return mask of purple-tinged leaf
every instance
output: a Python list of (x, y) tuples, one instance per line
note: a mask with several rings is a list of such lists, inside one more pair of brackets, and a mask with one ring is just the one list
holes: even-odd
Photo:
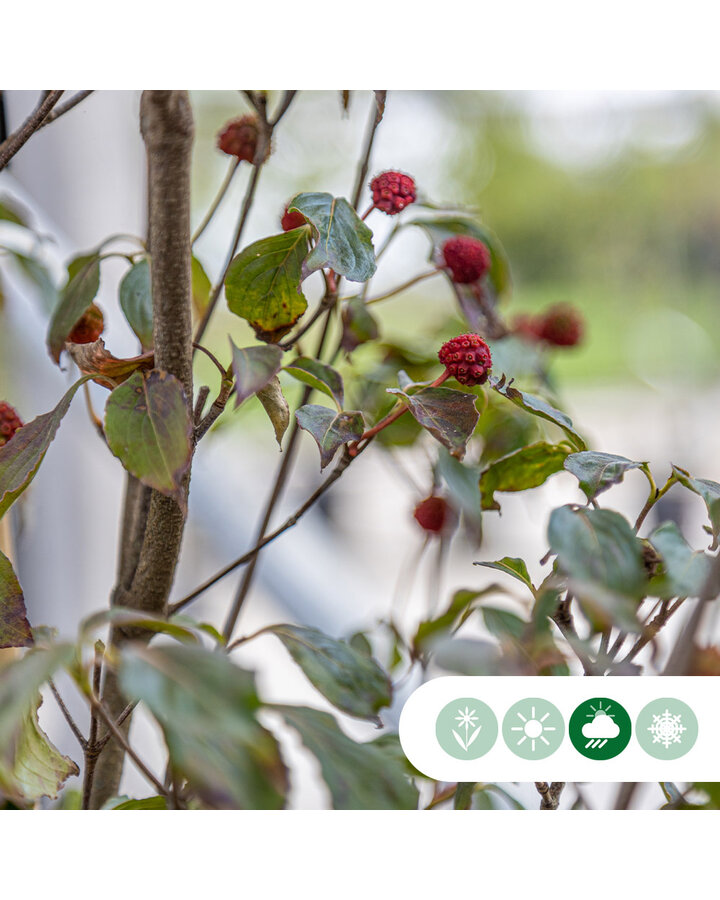
[(364, 432), (364, 420), (361, 412), (347, 412), (337, 413), (326, 407), (309, 404), (302, 407), (296, 411), (296, 416), (299, 427), (310, 433), (317, 442), (321, 457), (321, 468), (325, 468), (332, 460), (339, 447), (349, 442), (359, 440)]
[(566, 470), (575, 475), (583, 492), (591, 500), (612, 486), (621, 482), (626, 472), (634, 469), (641, 468), (647, 464), (630, 460), (622, 456), (606, 453), (591, 451), (584, 451), (568, 455), (563, 465)]
[(283, 351), (277, 345), (260, 345), (243, 348), (238, 348), (231, 340), (232, 360), (232, 366), (236, 381), (235, 409), (239, 407), (246, 399), (263, 389), (280, 370), (282, 362)]
[(342, 311), (342, 323), (343, 327), (341, 343), (342, 349), (349, 354), (360, 345), (377, 339), (379, 335), (378, 322), (361, 297), (352, 297), (344, 303)]
[(575, 449), (579, 451), (585, 450), (586, 446), (582, 437), (577, 433), (569, 416), (553, 407), (541, 398), (520, 390), (511, 386), (504, 375), (499, 379), (491, 377), (488, 383), (495, 390), (503, 396), (533, 415), (542, 418), (559, 426), (566, 434)]
[(89, 378), (83, 377), (70, 388), (56, 407), (50, 412), (39, 416), (19, 429), (14, 435), (0, 450), (0, 518), (32, 481), (64, 417), (77, 390)]
[(98, 253), (77, 257), (68, 264), (68, 280), (61, 293), (60, 299), (53, 312), (49, 327), (47, 341), (50, 354), (55, 362), (58, 363), (67, 338), (76, 324), (93, 302), (98, 292), (100, 283), (100, 257)]
[(467, 444), (479, 420), (479, 414), (475, 405), (476, 397), (472, 394), (443, 387), (426, 387), (410, 395), (399, 389), (388, 389), (389, 393), (397, 395), (406, 403), (413, 417), (434, 437), (447, 448), (452, 456), (460, 460), (464, 457)]
[(0, 649), (15, 647), (30, 646), (33, 642), (30, 626), (28, 619), (22, 590), (9, 559), (0, 552)]

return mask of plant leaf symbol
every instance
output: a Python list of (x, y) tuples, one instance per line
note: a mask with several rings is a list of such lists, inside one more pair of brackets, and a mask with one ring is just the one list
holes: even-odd
[(458, 732), (453, 729), (452, 733), (462, 749), (466, 752), (467, 748), (462, 738), (458, 733)]
[(470, 747), (480, 733), (482, 726), (479, 726), (472, 734), (467, 742), (466, 751)]

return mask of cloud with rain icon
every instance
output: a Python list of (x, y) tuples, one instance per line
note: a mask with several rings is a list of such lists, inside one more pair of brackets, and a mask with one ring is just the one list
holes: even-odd
[(608, 740), (618, 737), (620, 733), (620, 728), (609, 713), (601, 708), (596, 710), (591, 721), (585, 724), (582, 728), (582, 735), (589, 740), (584, 748), (599, 749), (605, 745)]

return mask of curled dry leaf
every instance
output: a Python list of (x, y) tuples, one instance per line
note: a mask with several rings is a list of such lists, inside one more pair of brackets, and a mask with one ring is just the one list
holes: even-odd
[(104, 340), (101, 338), (92, 343), (80, 344), (65, 342), (66, 350), (83, 374), (92, 376), (95, 382), (111, 390), (124, 381), (137, 370), (151, 370), (154, 366), (154, 353), (150, 351), (135, 357), (124, 359), (118, 358), (106, 350)]

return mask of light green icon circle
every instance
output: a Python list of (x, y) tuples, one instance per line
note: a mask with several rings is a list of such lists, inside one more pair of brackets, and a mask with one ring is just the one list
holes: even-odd
[(580, 704), (573, 712), (569, 721), (568, 732), (572, 743), (576, 750), (587, 758), (595, 760), (605, 760), (613, 758), (622, 752), (629, 742), (632, 732), (632, 723), (626, 710), (615, 700), (607, 698), (592, 698)]
[(698, 735), (698, 721), (693, 711), (685, 702), (672, 698), (659, 698), (646, 705), (637, 717), (635, 728), (637, 740), (644, 751), (657, 759), (670, 760), (682, 757), (694, 746)]
[(455, 758), (469, 760), (476, 759), (486, 754), (492, 747), (497, 739), (498, 731), (497, 719), (489, 706), (476, 698), (463, 697), (448, 703), (439, 713), (436, 720), (436, 735), (438, 742), (444, 751)]
[(548, 701), (540, 698), (526, 698), (512, 705), (503, 719), (502, 730), (504, 741), (513, 754), (527, 760), (544, 759), (556, 751), (562, 743), (565, 733), (564, 721), (558, 708)]

